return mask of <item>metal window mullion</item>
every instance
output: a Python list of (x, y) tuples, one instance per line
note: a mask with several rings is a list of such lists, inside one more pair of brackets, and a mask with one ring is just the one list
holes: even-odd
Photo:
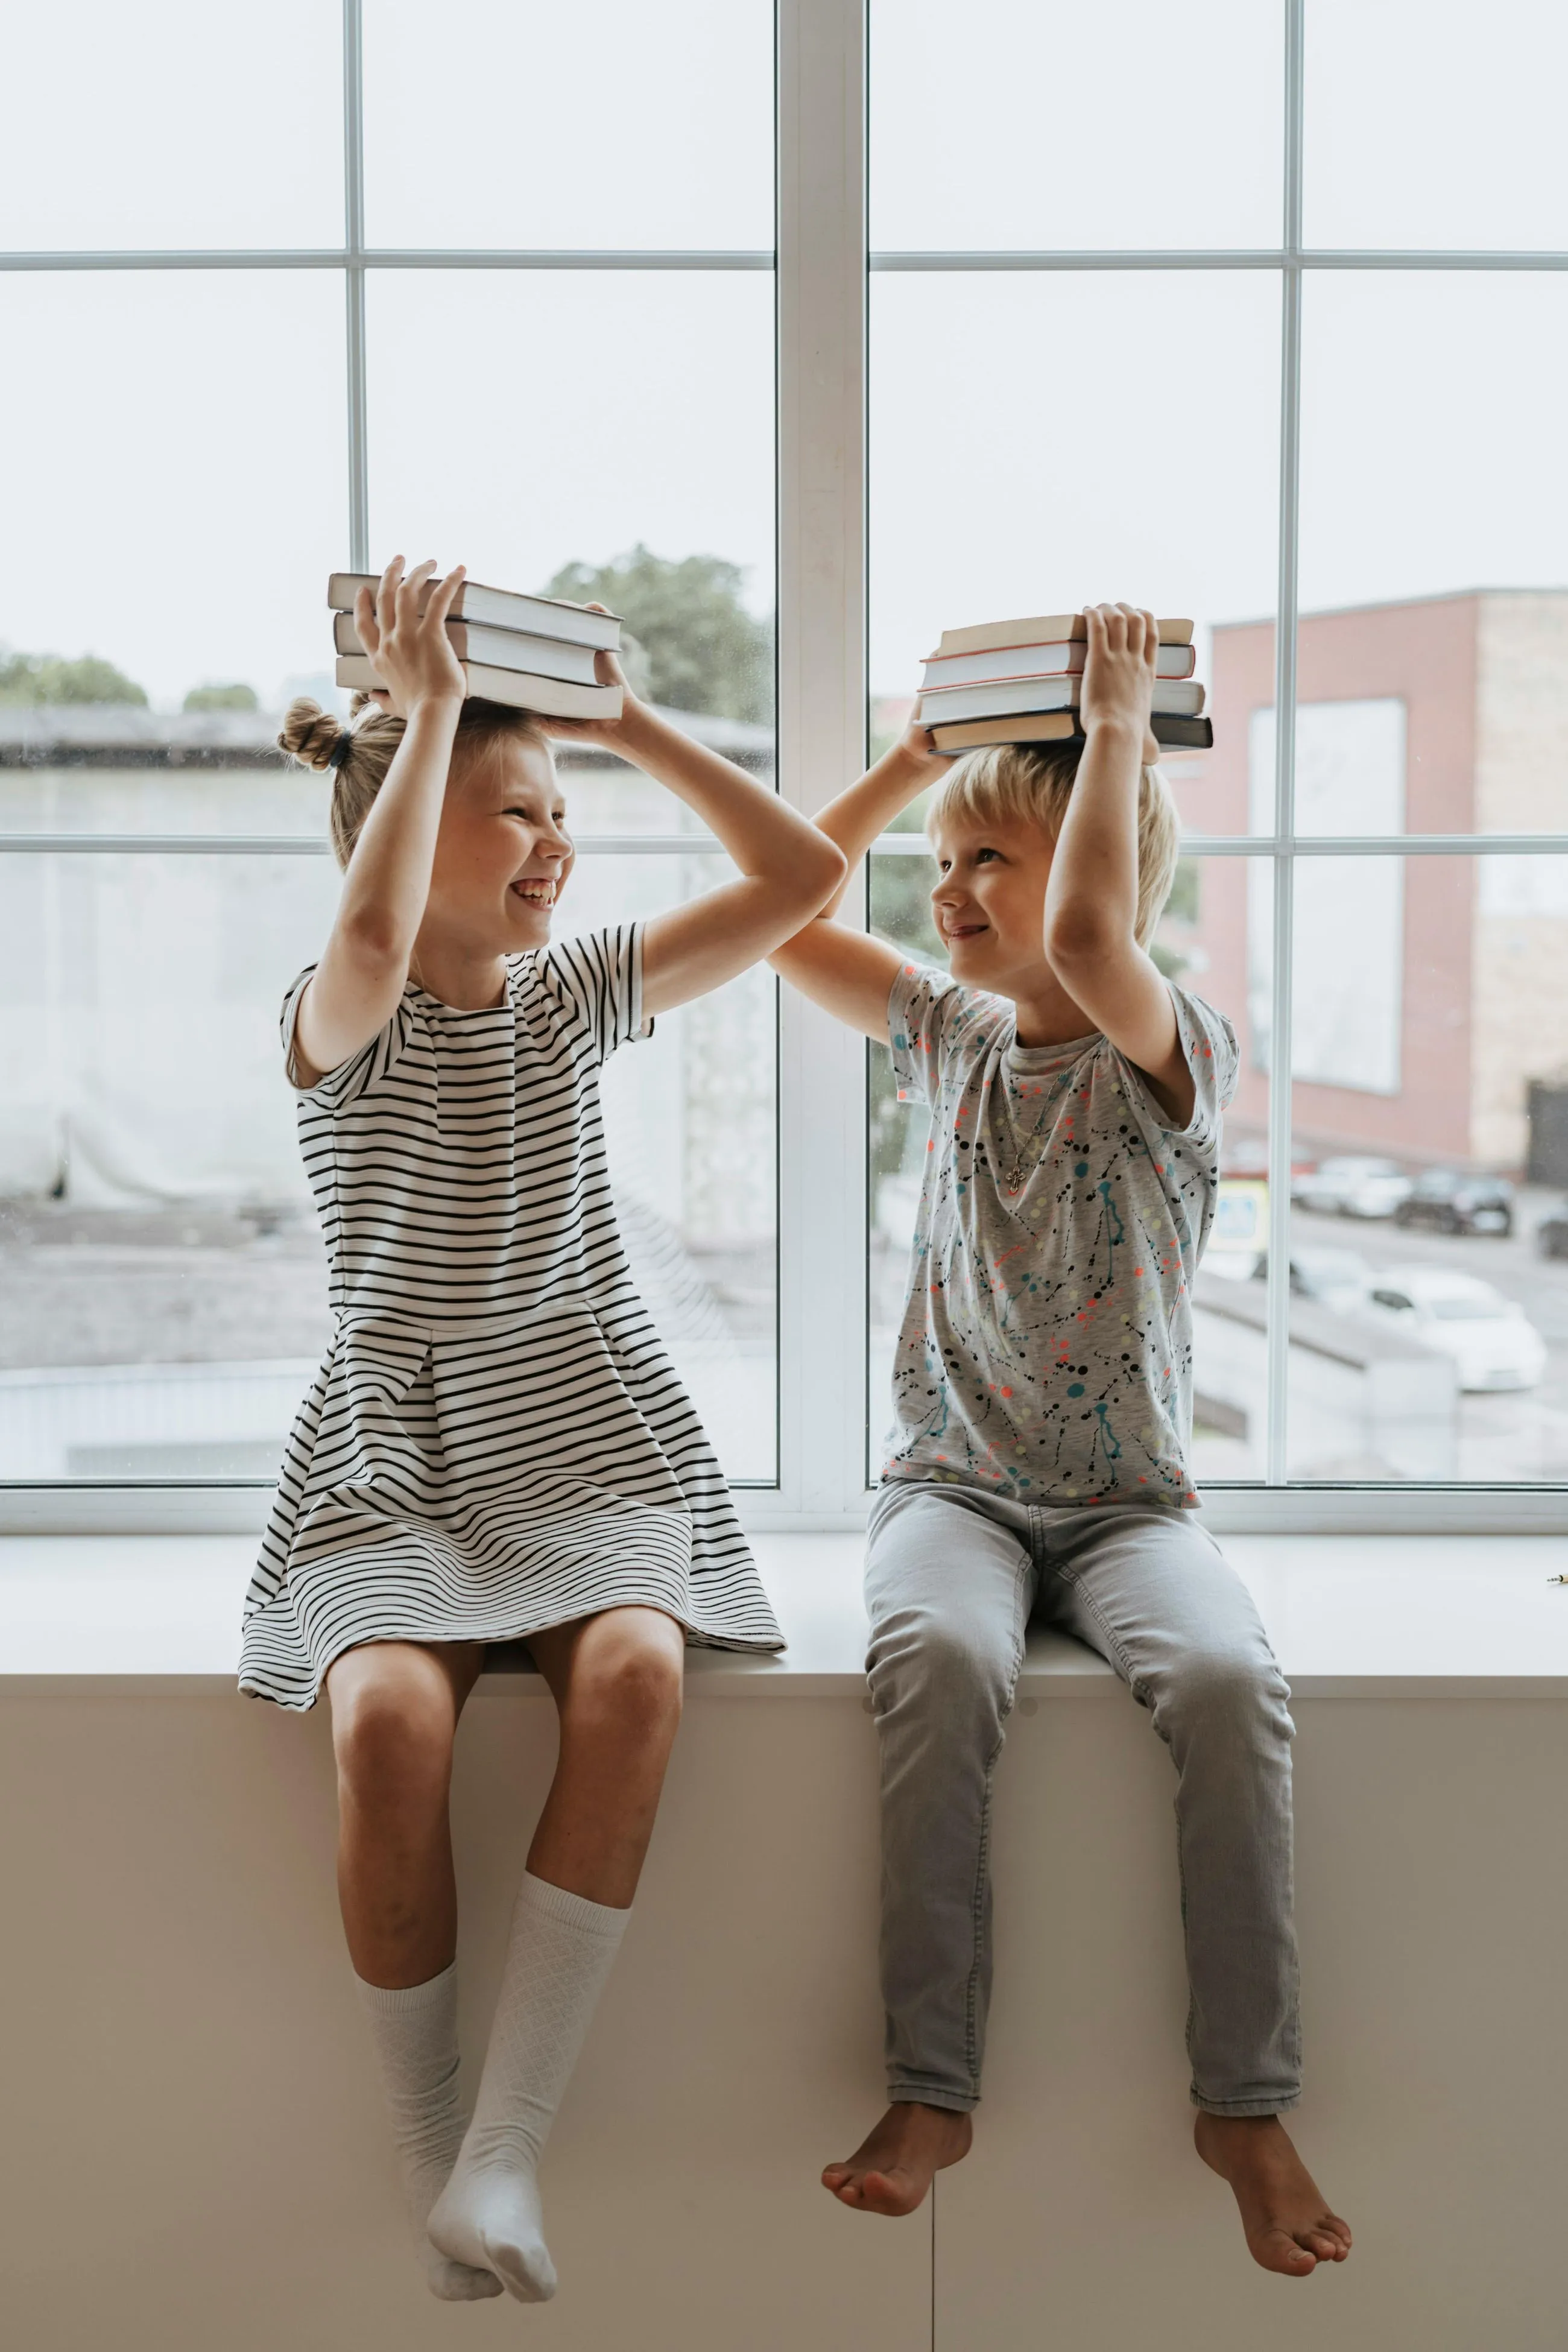
[[(847, 0), (783, 0), (778, 17), (779, 788), (795, 805), (813, 811), (864, 765), (866, 733), (865, 413), (865, 8)], [(865, 1479), (865, 1104), (863, 1041), (787, 987), (780, 1001), (780, 1508), (799, 1522), (852, 1524), (861, 1507)]]
[(369, 564), (367, 422), (365, 328), (363, 0), (343, 0), (344, 205), (345, 267), (345, 352), (350, 569), (364, 572)]
[(1288, 1482), (1290, 1211), (1295, 794), (1295, 738), (1299, 572), (1303, 90), (1303, 0), (1285, 0), (1285, 55), (1283, 185), (1284, 267), (1282, 273), (1280, 455), (1276, 635), (1274, 834), (1269, 1027), (1268, 1340), (1266, 1482), (1275, 1487)]

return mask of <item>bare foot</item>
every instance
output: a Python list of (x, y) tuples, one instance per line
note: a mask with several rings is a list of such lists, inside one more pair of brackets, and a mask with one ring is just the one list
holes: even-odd
[(958, 2162), (969, 2152), (973, 2133), (969, 2114), (910, 2102), (894, 2103), (850, 2159), (826, 2167), (822, 2181), (845, 2205), (895, 2218), (911, 2213), (923, 2202), (935, 2171)]
[(1351, 2228), (1329, 2209), (1277, 2116), (1231, 2118), (1199, 2111), (1194, 2128), (1195, 2147), (1205, 2163), (1229, 2183), (1237, 2199), (1247, 2243), (1256, 2262), (1268, 2270), (1293, 2276), (1308, 2276), (1321, 2262), (1343, 2262), (1352, 2248)]

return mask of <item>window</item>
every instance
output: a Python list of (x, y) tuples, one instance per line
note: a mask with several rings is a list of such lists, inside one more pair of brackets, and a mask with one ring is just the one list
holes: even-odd
[[(1541, 0), (1510, 0), (1485, 26), (1384, 0), (1139, 5), (1070, 15), (984, 0), (957, 25), (942, 1), (874, 0), (871, 11), (870, 669), (872, 737), (889, 740), (907, 712), (915, 663), (943, 625), (1122, 595), (1192, 618), (1216, 738), (1211, 753), (1166, 761), (1188, 832), (1186, 859), (1156, 950), (1164, 967), (1232, 1013), (1243, 1049), (1215, 1231), (1196, 1293), (1195, 1465), (1205, 1484), (1556, 1483), (1568, 1477), (1568, 1293), (1553, 1270), (1568, 1223), (1568, 1039), (1560, 1018), (1568, 915), (1568, 483), (1554, 407), (1568, 353), (1563, 201), (1518, 110), (1542, 105), (1563, 27)], [(874, 1428), (913, 1213), (918, 1142), (876, 1054), (870, 1064), (870, 1376)], [(931, 955), (920, 838), (900, 834), (873, 861), (872, 924)]]
[[(297, 691), (332, 702), (323, 577), (403, 550), (464, 559), (478, 576), (624, 599), (656, 698), (802, 805), (818, 805), (902, 722), (921, 656), (943, 626), (1126, 593), (1193, 619), (1215, 747), (1167, 761), (1188, 838), (1157, 955), (1236, 1020), (1243, 1065), (1197, 1315), (1195, 1467), (1207, 1488), (1409, 1496), (1458, 1481), (1500, 1513), (1568, 1471), (1568, 478), (1555, 413), (1568, 354), (1568, 230), (1549, 116), (1565, 35), (1546, 0), (1413, 12), (1400, 0), (1129, 0), (1112, 16), (997, 0), (606, 0), (590, 15), (479, 0), (270, 0), (238, 14), (154, 0), (134, 16), (96, 1), (18, 32), (17, 75), (72, 102), (18, 113), (0, 163), (0, 419), (9, 448), (0, 677), (0, 1488), (100, 1491), (110, 1521), (137, 1486), (180, 1512), (248, 1486), (258, 1510), (325, 1324), (321, 1264), (275, 1052), (276, 1006), (330, 919), (324, 784), (276, 759), (276, 712)], [(875, 1468), (920, 1142), (871, 1052), (758, 972), (680, 1013), (610, 1066), (605, 1108), (628, 1238), (653, 1308), (755, 1521), (850, 1524)], [(711, 847), (645, 779), (583, 751), (562, 761), (578, 839), (577, 922), (668, 905), (715, 872)], [(913, 951), (933, 953), (918, 809), (869, 861), (868, 919)]]
[[(128, 28), (108, 5), (30, 28), (23, 65), (38, 88), (68, 76), (73, 103), (45, 147), (20, 117), (0, 171), (0, 314), (13, 364), (0, 391), (6, 446), (30, 455), (6, 483), (7, 578), (0, 604), (0, 1480), (22, 1484), (267, 1481), (328, 1332), (323, 1263), (276, 1050), (281, 992), (325, 937), (338, 883), (323, 838), (325, 780), (286, 768), (272, 748), (280, 709), (298, 691), (337, 708), (323, 593), (329, 571), (433, 551), (500, 583), (613, 594), (638, 635), (644, 688), (762, 776), (774, 775), (773, 23), (767, 0), (683, 0), (653, 13), (611, 0), (588, 21), (472, 0), (441, 19), (395, 0), (274, 2), (236, 16), (163, 0)], [(673, 1016), (606, 1073), (605, 1118), (624, 1227), (641, 1286), (733, 1479), (777, 1483), (777, 992), (762, 971)], [(647, 914), (716, 880), (719, 866), (680, 805), (616, 760), (567, 747), (560, 765), (583, 852), (562, 928)]]

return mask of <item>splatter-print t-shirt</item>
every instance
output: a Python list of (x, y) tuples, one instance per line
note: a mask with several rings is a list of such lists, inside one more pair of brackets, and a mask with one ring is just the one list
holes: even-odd
[(900, 1100), (929, 1102), (932, 1115), (913, 1246), (910, 1293), (894, 1360), (893, 1413), (883, 1476), (973, 1484), (1032, 1503), (1154, 1502), (1191, 1507), (1192, 1280), (1214, 1216), (1221, 1112), (1236, 1087), (1237, 1045), (1229, 1021), (1197, 998), (1172, 986), (1179, 1033), (1197, 1089), (1191, 1123), (1173, 1129), (1142, 1075), (1101, 1034), (1036, 1049), (1017, 1045), (1012, 1003), (963, 987), (938, 970), (903, 965), (889, 997), (889, 1036)]

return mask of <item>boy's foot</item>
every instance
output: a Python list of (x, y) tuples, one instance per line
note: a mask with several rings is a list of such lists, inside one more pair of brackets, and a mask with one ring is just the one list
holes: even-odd
[(973, 2136), (970, 2115), (909, 2101), (893, 2104), (850, 2159), (827, 2166), (822, 2174), (823, 2184), (848, 2207), (898, 2218), (913, 2212), (924, 2200), (935, 2171), (959, 2162), (969, 2151)]
[(1320, 2262), (1343, 2262), (1352, 2248), (1351, 2228), (1329, 2209), (1277, 2116), (1230, 2118), (1199, 2111), (1194, 2136), (1199, 2155), (1233, 2188), (1252, 2257), (1265, 2269), (1293, 2276), (1308, 2276)]

